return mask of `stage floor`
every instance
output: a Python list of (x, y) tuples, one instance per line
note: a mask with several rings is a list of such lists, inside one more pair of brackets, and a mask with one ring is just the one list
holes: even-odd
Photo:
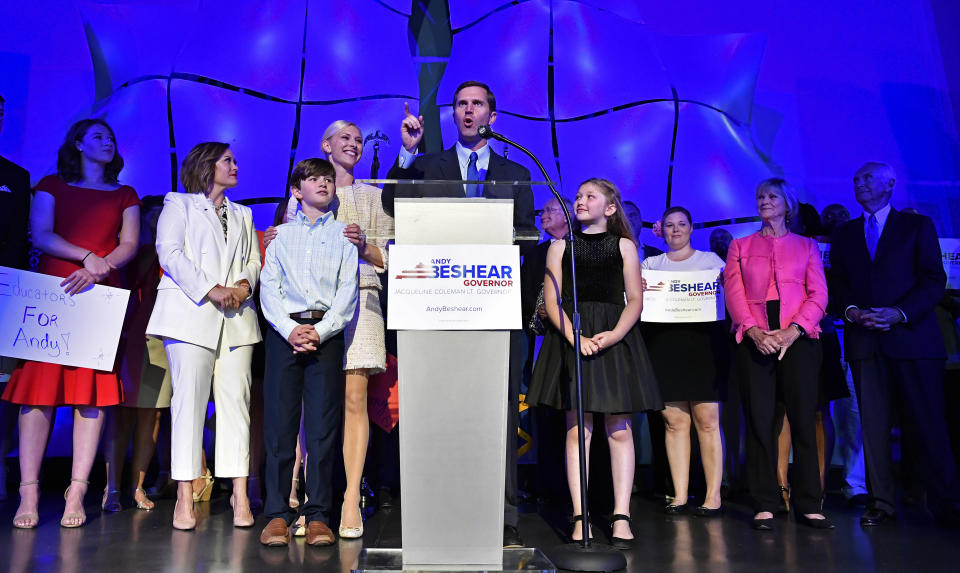
[[(88, 524), (81, 529), (63, 529), (57, 524), (63, 507), (62, 497), (46, 491), (41, 501), (41, 524), (37, 530), (17, 530), (10, 524), (18, 503), (15, 498), (0, 504), (0, 570), (16, 573), (52, 571), (86, 573), (177, 571), (243, 571), (261, 573), (307, 569), (315, 571), (348, 573), (363, 547), (393, 548), (401, 545), (399, 507), (377, 512), (367, 521), (363, 541), (341, 541), (328, 548), (306, 547), (300, 537), (287, 548), (267, 548), (258, 542), (265, 519), (259, 515), (256, 526), (246, 529), (232, 528), (228, 496), (221, 493), (210, 502), (197, 504), (199, 523), (195, 532), (174, 531), (170, 526), (174, 500), (160, 500), (152, 512), (127, 509), (119, 513), (101, 514), (93, 491), (88, 496)], [(895, 520), (880, 527), (863, 528), (857, 523), (862, 510), (848, 508), (841, 498), (828, 498), (827, 512), (837, 525), (836, 530), (825, 532), (798, 525), (786, 517), (778, 518), (775, 532), (755, 532), (748, 527), (749, 511), (743, 504), (727, 502), (725, 516), (715, 519), (664, 516), (655, 501), (635, 495), (631, 506), (638, 543), (627, 555), (628, 571), (818, 571), (960, 571), (960, 532), (936, 528), (928, 514), (918, 506), (907, 506)], [(561, 510), (522, 514), (520, 528), (526, 544), (544, 548), (561, 542), (567, 526)], [(605, 535), (596, 527), (593, 532), (597, 541), (606, 541)]]

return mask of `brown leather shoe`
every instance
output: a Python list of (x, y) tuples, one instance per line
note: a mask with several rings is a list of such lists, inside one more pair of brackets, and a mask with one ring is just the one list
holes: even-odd
[(334, 535), (330, 528), (325, 523), (315, 520), (308, 522), (306, 529), (306, 534), (305, 543), (314, 546), (324, 546), (333, 544), (335, 539)]
[(260, 538), (261, 543), (268, 546), (284, 546), (288, 545), (290, 537), (289, 528), (284, 519), (280, 518), (272, 518), (262, 531)]

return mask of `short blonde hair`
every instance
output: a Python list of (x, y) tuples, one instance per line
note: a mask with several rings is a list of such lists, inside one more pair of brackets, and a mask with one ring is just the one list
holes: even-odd
[(786, 204), (786, 220), (790, 221), (795, 219), (798, 215), (799, 209), (799, 201), (793, 188), (789, 185), (785, 179), (777, 177), (766, 179), (760, 182), (756, 189), (755, 196), (759, 194), (764, 188), (771, 188), (777, 191), (783, 198)]

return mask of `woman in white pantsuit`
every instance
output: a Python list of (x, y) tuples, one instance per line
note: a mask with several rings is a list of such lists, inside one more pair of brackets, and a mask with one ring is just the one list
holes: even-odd
[(158, 224), (156, 246), (164, 275), (159, 283), (156, 303), (146, 333), (163, 339), (170, 366), (173, 389), (171, 404), (172, 430), (171, 478), (179, 482), (173, 525), (176, 529), (192, 529), (196, 525), (191, 481), (201, 475), (202, 437), (206, 408), (212, 384), (216, 412), (216, 449), (214, 470), (217, 477), (233, 478), (233, 525), (243, 527), (253, 526), (246, 485), (249, 463), (249, 434), (250, 368), (253, 345), (262, 340), (251, 295), (262, 266), (250, 208), (229, 201), (223, 193), (236, 185), (237, 163), (226, 143), (209, 142), (196, 145), (182, 163), (180, 177), (186, 193), (167, 193)]

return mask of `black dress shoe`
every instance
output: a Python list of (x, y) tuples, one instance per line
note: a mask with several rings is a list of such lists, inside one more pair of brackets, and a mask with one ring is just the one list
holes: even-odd
[(617, 521), (627, 521), (628, 525), (631, 523), (631, 517), (623, 514), (613, 514), (610, 521), (611, 533), (610, 539), (612, 547), (619, 550), (629, 550), (633, 548), (635, 540), (635, 538), (623, 538), (612, 535), (613, 524)]
[(382, 487), (377, 490), (375, 497), (379, 507), (382, 509), (387, 509), (395, 507), (395, 501), (390, 487)]
[(876, 508), (869, 508), (860, 519), (860, 524), (863, 526), (876, 526), (881, 524), (889, 518), (894, 518), (895, 514)]
[(806, 525), (815, 529), (821, 529), (825, 530), (834, 529), (835, 527), (832, 521), (825, 517), (821, 519), (817, 518), (809, 518), (798, 512), (796, 518), (798, 523)]
[(701, 505), (692, 510), (693, 515), (701, 517), (719, 517), (722, 513), (722, 507), (714, 508), (708, 508)]
[(663, 510), (665, 514), (670, 515), (678, 515), (684, 513), (687, 509), (688, 504), (684, 504), (680, 505), (669, 505), (665, 506)]
[(864, 493), (852, 495), (847, 501), (847, 504), (851, 507), (866, 507), (869, 501), (869, 496)]
[(769, 518), (763, 519), (753, 518), (751, 521), (751, 525), (752, 529), (759, 531), (772, 531), (774, 528), (774, 518)]
[(520, 548), (524, 546), (522, 539), (517, 528), (509, 525), (505, 525), (503, 531), (503, 548)]

